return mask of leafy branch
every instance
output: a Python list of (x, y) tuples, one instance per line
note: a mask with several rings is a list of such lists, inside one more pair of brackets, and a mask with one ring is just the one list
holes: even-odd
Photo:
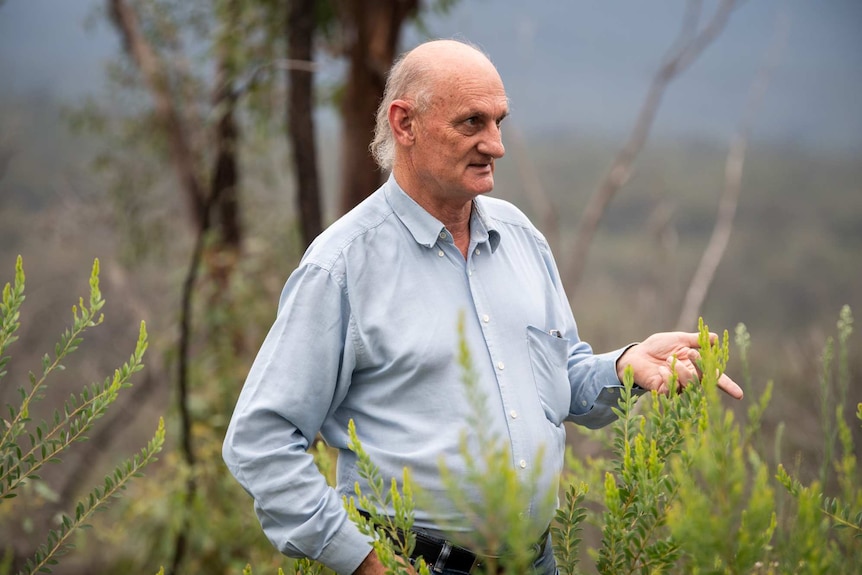
[(555, 557), (557, 558), (558, 568), (563, 575), (574, 575), (577, 571), (577, 566), (579, 562), (579, 547), (582, 541), (581, 535), (583, 522), (587, 514), (583, 503), (589, 486), (583, 482), (578, 485), (569, 484), (564, 495), (564, 503), (557, 510), (554, 525), (551, 529)]
[[(379, 470), (363, 447), (357, 435), (354, 421), (351, 419), (348, 424), (349, 440), (348, 448), (357, 455), (357, 469), (360, 477), (368, 483), (371, 493), (363, 493), (357, 481), (355, 489), (359, 504), (366, 514), (360, 512), (353, 497), (349, 498), (345, 497), (345, 504), (350, 518), (359, 528), (362, 533), (373, 538), (373, 546), (379, 560), (386, 568), (388, 573), (409, 573), (404, 561), (397, 556), (410, 557), (415, 546), (416, 536), (412, 530), (414, 507), (413, 489), (408, 467), (403, 470), (403, 495), (398, 489), (397, 481), (393, 477), (388, 491)], [(414, 566), (419, 575), (430, 575), (429, 567), (421, 557)], [(389, 509), (391, 505), (395, 514), (391, 516), (380, 512), (379, 509)]]
[(64, 514), (61, 519), (62, 524), (59, 530), (50, 530), (47, 541), (40, 546), (32, 559), (28, 560), (24, 568), (18, 575), (49, 571), (48, 566), (58, 563), (55, 558), (72, 545), (69, 540), (73, 533), (78, 529), (86, 526), (94, 513), (112, 498), (118, 496), (132, 478), (140, 476), (143, 468), (154, 460), (157, 453), (162, 449), (165, 438), (164, 418), (160, 418), (158, 427), (154, 436), (142, 450), (132, 458), (115, 468), (113, 473), (105, 477), (104, 486), (94, 488), (86, 499), (77, 502), (74, 519)]
[[(0, 450), (5, 453), (24, 432), (25, 423), (29, 420), (30, 404), (42, 398), (47, 377), (55, 371), (64, 369), (61, 361), (77, 349), (82, 340), (82, 334), (89, 328), (99, 325), (103, 320), (103, 316), (98, 314), (104, 304), (99, 287), (99, 260), (95, 259), (89, 281), (90, 287), (89, 308), (84, 302), (83, 298), (79, 298), (79, 306), (72, 306), (73, 318), (72, 326), (65, 330), (55, 348), (55, 356), (53, 361), (47, 353), (42, 357), (42, 373), (38, 380), (31, 371), (29, 375), (31, 386), (29, 393), (22, 387), (18, 388), (22, 401), (19, 409), (9, 406), (11, 420), (6, 424), (6, 428), (0, 441)], [(23, 292), (17, 306), (7, 311), (16, 319), (9, 323), (17, 324), (17, 318), (23, 297)], [(20, 271), (21, 284), (19, 288), (23, 291), (24, 271)], [(6, 304), (8, 285), (4, 290), (4, 312)], [(18, 282), (18, 271), (16, 271), (16, 291)], [(14, 304), (14, 297), (10, 297), (10, 302)]]
[[(55, 410), (51, 422), (42, 422), (29, 430), (31, 405), (44, 398), (47, 378), (53, 373), (63, 369), (63, 361), (80, 346), (84, 331), (103, 322), (100, 311), (104, 304), (99, 287), (99, 260), (95, 259), (89, 281), (90, 293), (88, 304), (80, 297), (78, 306), (73, 306), (73, 324), (64, 331), (55, 347), (53, 360), (47, 353), (42, 359), (42, 371), (39, 377), (30, 372), (31, 391), (19, 388), (21, 402), (19, 407), (8, 405), (10, 420), (1, 420), (3, 433), (0, 442), (0, 501), (17, 496), (16, 490), (29, 480), (38, 479), (37, 472), (48, 462), (59, 462), (59, 454), (70, 447), (72, 443), (86, 439), (85, 435), (118, 397), (120, 390), (130, 386), (131, 376), (143, 368), (143, 357), (148, 345), (146, 327), (142, 321), (134, 352), (128, 360), (100, 385), (95, 382), (65, 402), (62, 412)], [(164, 445), (165, 433), (164, 422), (161, 418), (155, 435), (139, 453), (119, 465), (104, 481), (103, 485), (92, 490), (87, 497), (78, 502), (73, 516), (62, 514), (59, 529), (49, 531), (46, 540), (26, 562), (18, 575), (30, 575), (37, 572), (50, 572), (60, 556), (72, 545), (70, 539), (75, 531), (88, 525), (94, 513), (119, 494), (133, 477), (139, 476), (143, 468), (152, 461)], [(25, 279), (20, 255), (16, 264), (14, 285), (5, 284), (0, 310), (0, 371), (8, 364), (9, 357), (4, 355), (16, 338), (15, 334), (20, 325), (20, 309), (23, 304)], [(19, 444), (26, 435), (30, 447), (23, 447)]]
[(4, 369), (10, 358), (5, 354), (9, 346), (18, 339), (15, 333), (20, 325), (20, 308), (25, 298), (24, 292), (25, 278), (21, 256), (17, 256), (14, 286), (7, 283), (2, 291), (2, 302), (0, 302), (0, 379), (5, 375)]
[[(816, 496), (820, 503), (820, 511), (834, 523), (836, 528), (849, 528), (856, 532), (856, 537), (862, 537), (862, 509), (855, 513), (850, 504), (842, 504), (839, 499), (826, 497), (818, 490), (819, 484), (815, 484), (811, 487), (806, 488), (799, 480), (792, 477), (786, 470), (783, 465), (779, 464), (777, 469), (776, 478), (787, 490), (793, 497), (798, 498), (807, 490), (816, 490)], [(858, 407), (862, 412), (862, 403)], [(862, 413), (859, 418), (862, 419)]]
[(96, 421), (106, 413), (109, 406), (117, 399), (120, 389), (129, 387), (131, 376), (143, 368), (143, 356), (148, 346), (146, 327), (142, 321), (135, 351), (128, 362), (114, 372), (113, 377), (106, 378), (101, 387), (94, 383), (83, 391), (77, 399), (74, 395), (64, 405), (63, 415), (55, 411), (51, 426), (44, 422), (36, 427), (35, 435), (28, 431), (31, 447), (25, 454), (16, 449), (16, 456), (0, 465), (0, 497), (14, 496), (13, 491), (29, 478), (39, 478), (35, 473), (47, 462), (57, 462), (56, 455), (69, 447), (73, 442), (86, 439), (85, 434), (92, 428)]

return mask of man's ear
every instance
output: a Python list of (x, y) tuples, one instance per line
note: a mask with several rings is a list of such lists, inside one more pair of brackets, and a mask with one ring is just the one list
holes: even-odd
[(402, 100), (395, 100), (389, 105), (388, 117), (394, 138), (401, 146), (408, 146), (412, 145), (415, 139), (415, 110), (411, 103)]

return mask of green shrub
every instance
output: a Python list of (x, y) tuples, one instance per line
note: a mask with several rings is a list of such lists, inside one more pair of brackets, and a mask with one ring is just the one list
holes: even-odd
[[(34, 422), (30, 415), (33, 405), (46, 397), (49, 377), (64, 368), (63, 363), (79, 346), (85, 331), (102, 323), (103, 317), (100, 312), (104, 304), (99, 287), (99, 262), (95, 259), (90, 278), (90, 295), (88, 304), (80, 297), (78, 306), (72, 306), (72, 325), (64, 331), (55, 347), (53, 355), (44, 354), (39, 372), (29, 374), (29, 386), (19, 386), (20, 403), (16, 406), (8, 405), (9, 419), (0, 419), (0, 503), (8, 501), (23, 492), (22, 486), (39, 481), (39, 471), (47, 463), (61, 463), (60, 455), (74, 443), (86, 440), (86, 434), (107, 411), (122, 389), (129, 387), (131, 376), (143, 368), (142, 359), (147, 346), (147, 332), (142, 321), (135, 350), (130, 359), (100, 384), (93, 383), (65, 401), (62, 411), (55, 410), (50, 421)], [(164, 443), (164, 422), (160, 420), (155, 435), (140, 452), (117, 466), (104, 480), (103, 484), (92, 489), (87, 496), (78, 502), (72, 515), (61, 515), (59, 528), (48, 532), (45, 541), (27, 561), (19, 573), (49, 572), (72, 544), (72, 534), (92, 521), (93, 514), (121, 492), (132, 478), (139, 475), (144, 467), (154, 460)], [(5, 284), (0, 305), (0, 379), (5, 375), (10, 356), (6, 355), (9, 347), (17, 338), (16, 333), (20, 325), (20, 310), (25, 298), (24, 292), (25, 280), (21, 256), (17, 260), (14, 284)]]
[[(699, 324), (703, 376), (699, 385), (688, 386), (681, 395), (668, 397), (654, 393), (635, 407), (631, 374), (627, 373), (618, 411), (619, 419), (606, 434), (612, 438), (608, 457), (571, 463), (563, 485), (563, 497), (553, 529), (555, 554), (562, 574), (579, 573), (581, 527), (588, 516), (600, 526), (602, 537), (598, 548), (589, 550), (599, 574), (616, 575), (630, 573), (704, 573), (727, 574), (758, 573), (856, 573), (862, 561), (862, 488), (859, 483), (850, 427), (841, 414), (850, 376), (845, 364), (852, 323), (849, 308), (843, 309), (839, 325), (838, 399), (833, 423), (842, 458), (826, 463), (833, 467), (842, 490), (840, 496), (827, 497), (817, 482), (807, 488), (791, 477), (780, 463), (773, 469), (756, 447), (762, 413), (767, 409), (773, 388), (770, 382), (759, 398), (752, 399), (743, 422), (723, 404), (716, 384), (729, 359), (728, 333), (719, 342), (709, 343), (707, 326)], [(507, 481), (506, 448), (485, 443), (486, 462), (474, 462), (468, 481), (479, 481), (496, 510), (485, 508), (498, 541), (518, 541), (523, 528), (513, 516), (505, 517), (505, 509), (517, 509), (519, 487)], [(405, 492), (398, 495), (394, 480), (388, 493), (372, 462), (364, 460), (353, 429), (354, 448), (360, 455), (362, 476), (373, 478), (374, 497), (361, 494), (363, 508), (392, 501), (402, 510), (393, 521), (385, 517), (373, 522), (381, 529), (376, 547), (390, 553), (384, 534), (395, 526), (405, 529), (412, 525), (409, 471), (405, 470)], [(602, 488), (592, 500), (602, 506), (602, 513), (589, 513), (586, 506), (587, 485), (582, 479), (603, 477)], [(746, 379), (749, 338), (744, 326), (738, 327), (736, 339)], [(468, 354), (462, 344), (461, 361), (468, 387), (472, 378)], [(527, 572), (522, 562), (506, 566), (512, 574)], [(792, 500), (779, 506), (779, 492), (783, 485)], [(394, 573), (408, 573), (396, 560), (387, 563)], [(351, 500), (348, 504), (353, 520), (362, 522)], [(824, 363), (830, 365), (832, 354), (826, 349)], [(862, 403), (855, 414), (862, 421)], [(481, 427), (474, 431), (482, 439)]]
[[(562, 575), (597, 571), (609, 575), (630, 573), (713, 574), (856, 573), (862, 560), (862, 493), (850, 425), (843, 412), (851, 377), (846, 365), (853, 320), (847, 307), (840, 317), (836, 354), (831, 340), (824, 351), (821, 397), (832, 398), (824, 412), (832, 415), (823, 425), (825, 442), (833, 441), (837, 457), (823, 463), (837, 490), (828, 493), (819, 480), (807, 486), (791, 475), (781, 461), (771, 461), (764, 450), (760, 425), (775, 387), (769, 382), (757, 397), (748, 366), (750, 339), (744, 326), (737, 327), (736, 344), (747, 395), (747, 410), (727, 408), (717, 386), (718, 374), (725, 370), (730, 357), (728, 333), (716, 343), (708, 342), (708, 328), (701, 322), (701, 384), (688, 386), (681, 394), (667, 397), (653, 393), (634, 404), (631, 373), (626, 376), (618, 410), (619, 419), (608, 429), (593, 431), (572, 427), (573, 432), (606, 441), (603, 457), (568, 457), (561, 489), (561, 500), (552, 529), (554, 550)], [(465, 481), (481, 486), (485, 499), (479, 503), (463, 501), (465, 513), (489, 519), (477, 537), (518, 548), (527, 527), (516, 514), (524, 486), (511, 471), (508, 451), (485, 436), (480, 423), (484, 401), (475, 391), (470, 355), (462, 338), (459, 360), (476, 415), (470, 420), (472, 436), (484, 446), (482, 461), (470, 461), (468, 477), (447, 480), (455, 500)], [(350, 426), (351, 447), (357, 454), (360, 472), (372, 489), (344, 502), (351, 519), (375, 540), (374, 547), (391, 573), (403, 574), (409, 571), (395, 556), (409, 553), (414, 543), (409, 539), (395, 548), (390, 540), (394, 529), (410, 530), (414, 501), (422, 501), (422, 491), (411, 483), (408, 468), (400, 481), (381, 477)], [(285, 560), (274, 553), (276, 564), (258, 565), (258, 571), (324, 575), (332, 572), (311, 560)], [(325, 475), (331, 476), (333, 452), (318, 442), (314, 456)], [(514, 556), (500, 560), (509, 573), (526, 573), (525, 558)], [(386, 517), (372, 511), (371, 521), (359, 515), (355, 507), (371, 510), (393, 505), (396, 517)], [(602, 536), (596, 544), (584, 550), (584, 527), (596, 528)], [(862, 403), (856, 408), (856, 417), (862, 422)], [(247, 564), (242, 575), (252, 575), (252, 567)]]

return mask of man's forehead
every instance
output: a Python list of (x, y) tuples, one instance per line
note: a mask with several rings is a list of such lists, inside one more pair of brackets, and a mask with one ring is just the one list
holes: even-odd
[(504, 97), (501, 99), (487, 99), (464, 102), (463, 105), (456, 107), (463, 113), (473, 115), (499, 117), (507, 116), (509, 113), (508, 99)]
[(435, 100), (469, 106), (470, 105), (486, 107), (508, 107), (508, 98), (500, 76), (492, 66), (486, 67), (463, 67), (459, 69), (438, 70), (431, 83), (431, 90)]
[(504, 90), (500, 89), (490, 89), (479, 86), (467, 86), (463, 83), (454, 82), (448, 87), (436, 92), (434, 99), (438, 105), (449, 108), (458, 113), (467, 113), (479, 115), (490, 115), (494, 116), (507, 115), (509, 111), (509, 100)]

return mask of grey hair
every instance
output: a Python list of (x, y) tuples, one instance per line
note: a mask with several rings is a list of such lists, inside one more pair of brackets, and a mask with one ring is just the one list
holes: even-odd
[[(423, 113), (430, 105), (433, 92), (432, 82), (434, 78), (432, 67), (426, 63), (413, 61), (404, 62), (410, 52), (405, 52), (397, 58), (389, 72), (380, 104), (377, 110), (374, 136), (369, 148), (373, 157), (382, 170), (391, 171), (394, 165), (395, 153), (395, 142), (388, 119), (389, 108), (394, 100), (401, 99), (412, 101), (417, 113)], [(487, 58), (485, 52), (471, 43), (460, 40), (453, 40), (476, 50)]]

